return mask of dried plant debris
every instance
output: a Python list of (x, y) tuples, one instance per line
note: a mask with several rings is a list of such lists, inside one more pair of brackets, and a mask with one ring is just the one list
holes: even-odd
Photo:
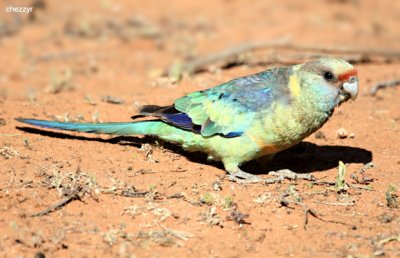
[(136, 192), (136, 190), (134, 186), (128, 186), (128, 184), (120, 179), (110, 178), (112, 185), (106, 188), (102, 188), (101, 191), (102, 193), (109, 194), (122, 195), (121, 191), (127, 190), (132, 192)]
[(108, 187), (100, 189), (101, 192), (106, 194), (110, 194), (123, 196), (128, 197), (146, 198), (149, 200), (159, 200), (163, 198), (161, 194), (157, 191), (155, 187), (149, 187), (149, 190), (145, 191), (141, 190), (141, 191), (136, 189), (133, 185), (129, 185), (125, 182), (120, 179), (109, 178), (111, 179), (112, 185)]
[(232, 206), (230, 213), (227, 217), (227, 220), (230, 220), (235, 222), (239, 225), (241, 226), (244, 224), (250, 224), (249, 222), (245, 221), (249, 216), (249, 214), (245, 214), (240, 211), (239, 211), (237, 203), (233, 203)]
[(70, 90), (74, 89), (75, 87), (74, 83), (72, 81), (73, 74), (72, 69), (67, 69), (60, 73), (56, 72), (55, 70), (51, 70), (50, 73), (50, 83), (47, 87), (45, 91), (49, 93), (57, 94), (63, 91)]
[(59, 170), (51, 175), (47, 176), (44, 182), (50, 189), (54, 188), (58, 190), (60, 195), (64, 197), (63, 199), (40, 212), (36, 213), (31, 216), (38, 217), (46, 215), (52, 212), (61, 208), (70, 202), (74, 200), (80, 200), (87, 194), (91, 196), (94, 200), (99, 201), (97, 196), (99, 192), (95, 178), (81, 171), (79, 167), (78, 167), (75, 172), (63, 175)]
[(203, 195), (202, 196), (200, 199), (200, 203), (205, 204), (210, 206), (216, 204), (217, 200), (217, 197), (213, 194), (208, 192)]
[(230, 195), (228, 195), (224, 197), (223, 205), (221, 206), (225, 209), (229, 209), (233, 207), (232, 206), (234, 205), (233, 197)]
[[(45, 243), (46, 245), (45, 237), (43, 231), (39, 230), (33, 230), (29, 227), (28, 226), (23, 224), (18, 225), (16, 221), (10, 221), (10, 226), (14, 232), (16, 237), (15, 238), (15, 243), (17, 243), (29, 248), (42, 248)], [(54, 240), (53, 244), (59, 244), (64, 238), (63, 234), (60, 236), (54, 236), (53, 240)]]
[(61, 122), (67, 122), (65, 123), (72, 122), (84, 122), (86, 121), (83, 115), (78, 113), (79, 114), (73, 115), (70, 113), (72, 112), (66, 112), (62, 115), (54, 115), (54, 114), (47, 116), (52, 120), (53, 120)]
[(134, 218), (139, 215), (143, 215), (146, 211), (147, 212), (155, 207), (154, 204), (149, 204), (147, 205), (133, 205), (128, 207), (123, 210), (122, 215), (126, 214), (132, 216), (132, 218)]
[(23, 144), (26, 148), (31, 149), (32, 149), (32, 147), (30, 143), (29, 139), (25, 138), (23, 138)]
[(152, 145), (145, 143), (147, 144), (142, 144), (141, 148), (139, 150), (145, 153), (146, 160), (148, 160), (155, 163), (159, 163), (159, 160), (154, 158), (153, 155), (152, 156), (154, 149), (153, 151), (153, 147)]
[(170, 217), (172, 217), (177, 218), (178, 216), (177, 215), (172, 213), (172, 211), (168, 209), (163, 207), (159, 207), (157, 204), (150, 202), (144, 205), (133, 205), (126, 208), (124, 210), (122, 214), (126, 214), (132, 216), (132, 218), (137, 217), (137, 216), (147, 214), (151, 212), (155, 217), (155, 221), (157, 222), (161, 222)]
[(355, 204), (355, 202), (354, 201), (348, 202), (332, 202), (316, 201), (312, 201), (315, 203), (331, 206), (354, 206)]
[(103, 239), (107, 244), (111, 246), (117, 243), (117, 241), (121, 233), (123, 234), (124, 233), (119, 230), (117, 230), (113, 229), (115, 230), (110, 230), (101, 234), (103, 235)]
[(158, 230), (144, 231), (142, 230), (137, 233), (135, 237), (136, 238), (145, 242), (140, 243), (143, 245), (148, 245), (148, 241), (149, 241), (158, 245), (168, 247), (173, 246), (178, 244), (177, 240), (181, 240), (185, 241), (189, 239), (189, 238), (193, 236), (192, 234), (181, 231), (174, 230), (164, 227), (161, 224), (162, 230)]
[(0, 149), (0, 156), (1, 156), (5, 159), (10, 159), (14, 157), (19, 157), (20, 155), (20, 153), (16, 150), (10, 147), (6, 146), (5, 146)]
[(339, 161), (338, 172), (338, 176), (337, 174), (335, 188), (338, 193), (342, 193), (347, 191), (349, 187), (345, 180), (346, 172), (346, 168), (345, 164), (341, 161)]
[(390, 242), (395, 241), (400, 242), (400, 235), (392, 235), (394, 236), (390, 236), (382, 239), (378, 241), (377, 246), (378, 249), (380, 249), (384, 247), (384, 245)]
[(168, 74), (168, 76), (170, 83), (175, 83), (179, 81), (180, 81), (183, 76), (183, 67), (182, 62), (178, 61), (174, 62), (169, 69)]
[(95, 111), (92, 115), (92, 122), (95, 123), (101, 123), (102, 121), (100, 119), (100, 115), (98, 111)]
[(152, 193), (149, 191), (139, 191), (133, 186), (129, 186), (128, 188), (121, 191), (121, 195), (127, 197), (145, 197)]
[(90, 105), (93, 105), (94, 106), (98, 104), (93, 100), (91, 96), (87, 94), (88, 95), (85, 95), (84, 99), (86, 100), (84, 101)]
[(152, 39), (158, 38), (162, 35), (159, 28), (155, 25), (147, 21), (143, 18), (138, 17), (134, 16), (121, 21), (121, 20), (110, 19), (100, 20), (91, 20), (69, 21), (65, 24), (64, 31), (69, 36), (93, 39), (108, 37), (116, 37), (125, 42), (138, 37)]
[(366, 175), (366, 171), (372, 168), (376, 165), (372, 162), (368, 162), (370, 163), (365, 164), (361, 169), (356, 172), (352, 173), (350, 176), (357, 184), (368, 185), (375, 180)]
[(112, 104), (124, 104), (125, 102), (125, 101), (119, 98), (113, 96), (107, 95), (105, 96), (104, 96), (100, 99), (104, 102)]
[(320, 218), (316, 212), (317, 211), (315, 211), (304, 205), (303, 204), (304, 210), (304, 218), (303, 227), (306, 231), (309, 220), (309, 215), (310, 215), (315, 218), (324, 222), (330, 222), (328, 221), (323, 220), (325, 219)]
[(28, 88), (26, 92), (26, 96), (28, 100), (28, 101), (32, 103), (37, 101), (37, 96), (36, 91), (31, 88)]
[(199, 202), (189, 197), (184, 193), (177, 193), (167, 197), (169, 199), (182, 199), (187, 202), (195, 206), (202, 206), (202, 203)]
[(389, 214), (385, 212), (385, 213), (382, 214), (377, 217), (378, 221), (382, 223), (389, 223), (395, 220), (396, 218), (397, 217), (391, 214)]
[(216, 211), (218, 209), (214, 206), (211, 206), (206, 212), (200, 213), (200, 220), (205, 224), (209, 226), (218, 226), (222, 228), (223, 228), (223, 221)]
[[(154, 243), (161, 246), (170, 247), (175, 245), (176, 244), (176, 240), (172, 235), (167, 232), (163, 230), (154, 230), (150, 231), (139, 231), (136, 236), (137, 239), (146, 240)], [(147, 246), (147, 243), (143, 243), (146, 244)]]
[(161, 222), (164, 221), (166, 218), (171, 217), (176, 217), (176, 215), (172, 213), (169, 209), (163, 207), (159, 207), (154, 209), (153, 208), (152, 213), (156, 216), (156, 220), (157, 222)]
[(372, 242), (374, 246), (374, 250), (373, 257), (382, 256), (386, 256), (385, 245), (391, 242), (400, 242), (400, 235), (394, 234), (395, 235), (384, 236), (380, 236), (372, 240)]
[(292, 199), (296, 202), (300, 202), (304, 201), (301, 199), (303, 199), (300, 195), (295, 185), (289, 185), (286, 191), (287, 195), (292, 197)]
[(263, 193), (257, 196), (253, 199), (254, 202), (260, 204), (264, 204), (269, 202), (273, 200), (274, 200), (274, 198), (270, 192), (267, 192)]
[(122, 222), (117, 229), (110, 229), (109, 231), (102, 233), (103, 239), (107, 244), (111, 246), (117, 243), (118, 239), (132, 240), (133, 236), (132, 235), (125, 232), (125, 229), (126, 227)]
[(298, 193), (296, 189), (296, 186), (292, 185), (289, 185), (289, 186), (280, 196), (278, 201), (281, 206), (288, 207), (290, 203), (301, 203), (302, 199), (300, 195)]
[[(375, 166), (373, 162), (370, 162), (366, 164), (358, 171), (351, 174), (350, 177), (354, 180), (356, 184), (351, 184), (346, 182), (345, 179), (346, 171), (346, 167), (342, 161), (339, 161), (338, 174), (335, 181), (326, 181), (320, 180), (312, 182), (309, 186), (317, 185), (321, 185), (336, 186), (333, 188), (327, 188), (332, 190), (333, 189), (339, 193), (344, 193), (350, 188), (370, 191), (374, 191), (370, 184), (373, 180), (365, 175), (365, 171)], [(360, 174), (358, 177), (357, 173)]]
[(216, 181), (212, 183), (212, 188), (214, 191), (218, 191), (217, 192), (222, 190), (221, 181)]
[(397, 190), (395, 186), (393, 185), (389, 185), (387, 190), (385, 193), (386, 203), (387, 207), (392, 208), (390, 209), (395, 209), (399, 208), (399, 201), (398, 199), (399, 195), (397, 194)]

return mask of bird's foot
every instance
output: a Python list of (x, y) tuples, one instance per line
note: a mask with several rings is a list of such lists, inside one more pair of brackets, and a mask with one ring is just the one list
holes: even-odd
[(286, 179), (293, 180), (298, 180), (298, 179), (311, 181), (315, 181), (317, 179), (310, 173), (297, 173), (292, 171), (288, 169), (280, 169), (282, 170), (274, 171), (270, 171), (268, 174), (276, 177), (272, 178), (263, 179), (266, 184), (271, 184), (275, 183), (280, 182)]
[(255, 175), (245, 172), (239, 169), (238, 169), (234, 172), (229, 172), (229, 180), (234, 182), (243, 183), (255, 183), (264, 182), (264, 179)]
[(286, 179), (293, 180), (299, 180), (297, 179), (303, 180), (314, 181), (317, 179), (310, 173), (297, 173), (292, 171), (288, 169), (283, 169), (276, 171), (272, 171), (268, 172), (269, 175), (276, 176), (272, 178), (262, 178), (258, 176), (245, 172), (239, 169), (238, 169), (233, 172), (229, 172), (229, 180), (239, 183), (260, 183), (271, 184), (280, 182)]

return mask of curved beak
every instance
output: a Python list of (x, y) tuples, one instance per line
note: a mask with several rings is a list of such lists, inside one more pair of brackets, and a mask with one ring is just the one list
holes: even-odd
[(354, 100), (357, 98), (358, 92), (358, 81), (359, 81), (357, 77), (353, 76), (348, 81), (343, 83), (343, 89), (344, 93), (350, 95), (351, 99)]

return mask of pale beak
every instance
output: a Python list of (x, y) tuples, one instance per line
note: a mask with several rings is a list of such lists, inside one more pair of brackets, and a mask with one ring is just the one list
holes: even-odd
[(355, 100), (358, 94), (358, 78), (354, 76), (347, 81), (348, 82), (343, 83), (343, 91), (348, 94), (349, 94), (352, 100)]

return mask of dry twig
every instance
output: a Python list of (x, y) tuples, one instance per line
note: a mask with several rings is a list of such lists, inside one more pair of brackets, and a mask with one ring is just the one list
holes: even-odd
[(317, 201), (313, 201), (314, 203), (326, 205), (335, 206), (354, 206), (354, 203), (333, 203), (323, 202)]
[(74, 200), (80, 200), (80, 193), (77, 191), (75, 191), (72, 193), (67, 197), (59, 201), (42, 211), (31, 215), (33, 217), (40, 217), (49, 214), (49, 213), (61, 208), (65, 205)]
[(198, 202), (200, 201), (195, 201), (195, 200), (189, 197), (184, 193), (178, 193), (167, 197), (167, 199), (182, 199), (187, 202), (195, 206), (202, 206), (202, 203)]
[[(364, 190), (371, 191), (375, 191), (375, 190), (368, 186), (359, 185), (351, 184), (347, 183), (347, 184), (350, 188)], [(336, 182), (334, 181), (315, 181), (311, 183), (314, 185), (322, 185), (335, 186), (336, 184)]]
[[(199, 72), (203, 70), (208, 66), (212, 64), (220, 61), (231, 60), (241, 54), (252, 51), (265, 48), (275, 48), (280, 46), (284, 46), (289, 44), (289, 39), (286, 37), (270, 41), (253, 42), (245, 43), (225, 50), (221, 52), (214, 53), (198, 58), (192, 60), (187, 62), (182, 65), (182, 72), (193, 73)], [(168, 68), (168, 73), (170, 70)]]
[(371, 96), (375, 96), (379, 90), (387, 88), (392, 87), (400, 86), (400, 80), (390, 80), (392, 81), (382, 82), (378, 83), (371, 87), (370, 90), (370, 94)]
[(377, 243), (377, 247), (380, 249), (381, 248), (386, 244), (393, 241), (396, 241), (400, 242), (400, 235), (396, 236), (392, 236), (385, 238), (381, 240)]
[[(385, 61), (391, 60), (400, 59), (400, 50), (389, 50), (385, 48), (364, 48), (344, 46), (324, 46), (301, 44), (294, 44), (288, 37), (284, 37), (269, 41), (259, 41), (246, 43), (214, 53), (190, 60), (180, 65), (180, 73), (187, 73), (191, 74), (203, 71), (210, 65), (220, 62), (223, 62), (222, 67), (227, 66), (240, 55), (252, 51), (263, 49), (281, 49), (292, 50), (302, 52), (313, 52), (313, 54), (308, 53), (302, 54), (298, 54), (290, 59), (275, 56), (268, 62), (277, 62), (292, 63), (311, 56), (314, 57), (323, 54), (333, 54), (340, 55), (352, 62), (370, 62), (374, 56), (377, 56), (385, 59)], [(177, 66), (173, 65), (164, 71), (163, 75), (169, 75)], [(265, 60), (259, 63), (267, 63)]]

